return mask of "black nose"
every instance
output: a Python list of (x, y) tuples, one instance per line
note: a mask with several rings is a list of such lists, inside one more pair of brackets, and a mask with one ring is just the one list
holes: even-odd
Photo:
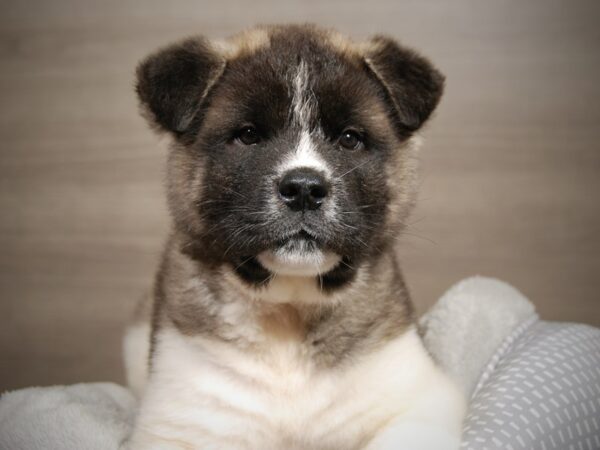
[(327, 196), (329, 191), (328, 184), (324, 177), (318, 172), (309, 168), (299, 168), (287, 172), (280, 181), (278, 187), (280, 197), (287, 206), (294, 211), (315, 210), (319, 208)]

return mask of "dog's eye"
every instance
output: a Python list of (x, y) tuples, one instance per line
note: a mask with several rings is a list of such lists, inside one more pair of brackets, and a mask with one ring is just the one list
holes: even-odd
[(363, 143), (361, 135), (355, 130), (348, 129), (343, 131), (338, 140), (339, 144), (345, 149), (354, 150), (359, 148)]
[(257, 131), (254, 127), (250, 126), (245, 126), (239, 130), (236, 136), (236, 139), (243, 144), (248, 146), (256, 144), (260, 142), (261, 138)]

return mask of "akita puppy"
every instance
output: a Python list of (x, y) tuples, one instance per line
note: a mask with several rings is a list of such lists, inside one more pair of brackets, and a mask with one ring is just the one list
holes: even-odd
[(415, 198), (418, 132), (441, 98), (445, 78), (424, 58), (384, 36), (358, 44), (332, 31), (306, 25), (259, 27), (218, 43), (196, 36), (158, 51), (138, 65), (137, 94), (153, 127), (170, 135), (172, 143), (168, 159), (168, 201), (174, 224), (156, 277), (150, 326), (141, 322), (131, 327), (125, 342), (131, 383), (143, 398), (129, 446), (133, 449), (272, 450), (457, 449), (465, 407), (461, 394), (430, 359), (416, 330), (414, 314), (392, 244), (402, 230)]

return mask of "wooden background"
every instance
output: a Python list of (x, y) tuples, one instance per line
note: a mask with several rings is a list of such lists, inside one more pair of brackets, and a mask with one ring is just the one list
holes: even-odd
[(598, 197), (600, 183), (600, 1), (511, 0), (365, 1), (182, 1), (27, 1), (0, 2), (0, 390), (25, 386), (100, 380), (123, 381), (119, 344), (123, 327), (136, 299), (149, 286), (168, 224), (163, 191), (164, 148), (138, 115), (132, 87), (135, 63), (159, 45), (196, 32), (219, 38), (256, 23), (308, 21), (331, 25), (358, 38), (387, 32), (429, 55), (447, 76), (447, 94), (426, 133), (421, 199), (410, 229), (398, 249), (415, 302), (422, 312), (458, 279), (478, 273), (510, 281), (534, 301), (542, 318), (600, 324), (600, 215)]

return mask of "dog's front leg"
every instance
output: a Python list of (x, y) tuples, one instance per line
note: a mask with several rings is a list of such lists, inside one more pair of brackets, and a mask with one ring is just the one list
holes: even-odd
[(364, 450), (458, 450), (460, 443), (460, 436), (456, 433), (425, 423), (414, 421), (399, 421), (391, 424), (380, 432), (368, 445)]
[(462, 423), (466, 407), (463, 396), (454, 385), (442, 376), (437, 379), (434, 385), (423, 394), (406, 412), (389, 421), (375, 436), (363, 450), (457, 450), (460, 446)]

